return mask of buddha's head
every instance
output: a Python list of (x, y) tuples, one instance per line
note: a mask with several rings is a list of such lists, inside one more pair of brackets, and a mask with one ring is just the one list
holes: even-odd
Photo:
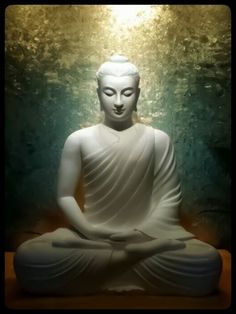
[(136, 107), (140, 92), (139, 83), (140, 78), (138, 70), (135, 65), (129, 62), (128, 58), (123, 56), (115, 55), (110, 58), (110, 60), (102, 64), (99, 69), (96, 76), (97, 76), (98, 86), (97, 90), (98, 96), (100, 102), (101, 110), (104, 111), (105, 117), (111, 121), (125, 121), (132, 118), (132, 112), (137, 110)]

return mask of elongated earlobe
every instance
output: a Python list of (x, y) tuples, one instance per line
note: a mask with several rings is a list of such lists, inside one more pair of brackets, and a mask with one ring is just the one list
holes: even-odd
[(100, 97), (100, 91), (98, 86), (97, 90), (97, 94), (100, 106), (100, 111), (103, 111), (102, 104)]
[(135, 112), (137, 112), (137, 103), (139, 98), (140, 92), (140, 88), (138, 88), (137, 93), (136, 103), (134, 109)]
[(137, 99), (138, 101), (138, 97), (139, 99), (141, 89), (139, 88), (138, 87)]

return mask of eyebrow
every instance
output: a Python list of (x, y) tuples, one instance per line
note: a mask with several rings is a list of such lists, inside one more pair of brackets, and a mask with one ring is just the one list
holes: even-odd
[(132, 90), (133, 92), (133, 87), (129, 87), (125, 88), (121, 91), (124, 92), (128, 90)]
[[(133, 92), (133, 87), (129, 87), (122, 89), (122, 92), (124, 92), (128, 90), (132, 90)], [(115, 91), (113, 92), (117, 91), (111, 87), (107, 86), (108, 87), (104, 87), (103, 90), (109, 89), (110, 90)]]
[(108, 89), (113, 91), (116, 92), (114, 91), (116, 90), (111, 87), (104, 87), (103, 90), (104, 90)]

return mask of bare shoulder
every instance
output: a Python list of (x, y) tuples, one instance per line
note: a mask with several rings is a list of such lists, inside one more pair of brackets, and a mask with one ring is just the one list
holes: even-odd
[(97, 126), (96, 125), (94, 126), (89, 127), (81, 129), (80, 129), (70, 134), (66, 139), (64, 147), (67, 149), (79, 149), (79, 148), (83, 142), (87, 141), (93, 135), (94, 131)]
[(80, 129), (72, 133), (67, 137), (66, 141), (72, 142), (76, 141), (75, 142), (79, 141), (80, 142), (89, 139), (92, 135), (93, 137), (94, 132), (97, 127), (97, 125), (93, 126)]

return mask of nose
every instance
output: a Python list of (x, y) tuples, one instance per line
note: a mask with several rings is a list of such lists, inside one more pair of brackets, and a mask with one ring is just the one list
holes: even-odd
[(115, 108), (118, 109), (122, 109), (123, 108), (123, 104), (114, 104)]
[(121, 99), (121, 95), (119, 94), (117, 94), (117, 95), (114, 106), (116, 106), (114, 107), (118, 109), (123, 107), (123, 104)]

